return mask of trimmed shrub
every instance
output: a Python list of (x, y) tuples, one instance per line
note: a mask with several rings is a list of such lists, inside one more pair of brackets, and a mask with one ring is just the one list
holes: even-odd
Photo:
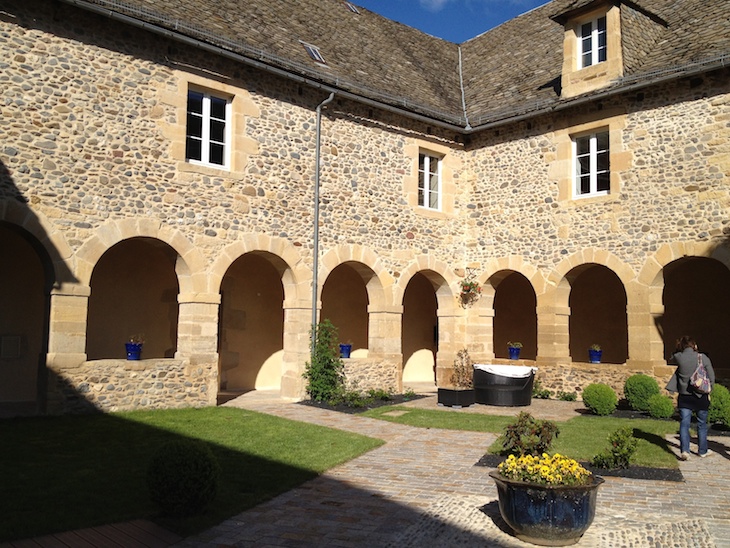
[(644, 412), (649, 411), (649, 398), (656, 394), (660, 394), (660, 388), (655, 378), (642, 374), (636, 374), (631, 376), (625, 381), (624, 388), (624, 394), (631, 408), (635, 410)]
[(720, 423), (726, 427), (730, 427), (730, 391), (723, 385), (716, 384), (713, 389), (710, 398), (711, 401), (708, 413), (708, 424)]
[(210, 449), (204, 443), (190, 440), (175, 440), (160, 447), (153, 456), (147, 470), (147, 484), (151, 498), (160, 508), (163, 514), (172, 517), (186, 517), (200, 514), (217, 495), (220, 472), (220, 467)]
[(598, 454), (591, 461), (592, 465), (599, 468), (609, 469), (628, 468), (637, 448), (638, 441), (633, 435), (633, 430), (629, 427), (624, 427), (614, 431), (609, 435), (608, 440), (610, 446), (608, 450)]
[(503, 454), (532, 455), (540, 455), (550, 449), (554, 437), (558, 437), (559, 431), (557, 424), (553, 421), (536, 419), (530, 414), (526, 412), (520, 412), (515, 422), (507, 426), (500, 438), (503, 448)]
[(658, 419), (663, 419), (671, 417), (674, 412), (674, 404), (672, 399), (668, 396), (660, 394), (653, 394), (648, 401), (648, 410), (650, 417)]
[(615, 410), (617, 406), (618, 400), (617, 396), (614, 390), (606, 384), (600, 383), (595, 383), (587, 386), (583, 391), (582, 397), (584, 405), (593, 413), (597, 415), (603, 416), (612, 414)]

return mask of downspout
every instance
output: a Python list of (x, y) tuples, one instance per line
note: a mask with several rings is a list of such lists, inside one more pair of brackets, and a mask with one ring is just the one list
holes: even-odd
[(467, 111), (465, 93), (463, 78), (462, 50), (460, 45), (456, 47), (458, 47), (459, 65), (459, 78), (461, 91), (462, 101), (462, 106), (464, 118), (466, 125), (463, 131), (470, 131), (472, 128), (469, 122)]
[(316, 107), (316, 138), (315, 161), (314, 215), (313, 242), (313, 269), (312, 292), (312, 312), (311, 345), (310, 359), (314, 362), (314, 355), (316, 338), (317, 322), (318, 265), (319, 261), (319, 229), (320, 191), (320, 159), (321, 137), (321, 120), (322, 108), (331, 102), (336, 97), (333, 91), (326, 99)]

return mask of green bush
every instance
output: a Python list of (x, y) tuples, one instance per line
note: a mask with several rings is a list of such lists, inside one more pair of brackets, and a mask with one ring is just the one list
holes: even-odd
[(539, 399), (550, 399), (552, 393), (550, 390), (542, 388), (542, 383), (539, 379), (535, 378), (533, 382), (532, 397)]
[(710, 398), (711, 401), (708, 413), (708, 424), (720, 423), (726, 427), (730, 427), (730, 391), (723, 385), (716, 384), (713, 389)]
[(648, 401), (648, 411), (651, 417), (658, 419), (664, 419), (672, 416), (674, 412), (674, 404), (672, 399), (668, 396), (660, 394), (653, 394)]
[(200, 514), (217, 495), (220, 472), (220, 467), (209, 447), (201, 442), (189, 440), (175, 440), (160, 447), (153, 456), (147, 470), (147, 485), (151, 498), (160, 508), (164, 515), (175, 517), (186, 517)]
[(591, 462), (593, 466), (606, 469), (628, 468), (633, 457), (637, 449), (638, 441), (633, 435), (633, 430), (629, 427), (624, 427), (614, 431), (609, 435), (608, 440), (610, 446), (607, 451), (595, 455)]
[(521, 412), (514, 423), (508, 425), (500, 438), (503, 449), (502, 454), (533, 455), (539, 455), (549, 450), (554, 437), (558, 437), (559, 429), (555, 422), (547, 420), (538, 420), (526, 412)]
[(330, 320), (326, 319), (319, 323), (316, 332), (311, 362), (307, 362), (303, 376), (308, 382), (306, 390), (312, 400), (320, 402), (333, 402), (343, 397), (344, 389), (344, 364), (340, 357), (337, 329)]
[(582, 397), (584, 405), (593, 413), (602, 416), (609, 415), (613, 413), (617, 407), (618, 399), (614, 390), (608, 385), (601, 383), (595, 383), (587, 386), (583, 391)]
[(656, 394), (660, 394), (660, 388), (655, 378), (642, 374), (636, 374), (631, 376), (625, 381), (624, 388), (624, 394), (631, 408), (635, 410), (645, 412), (649, 410), (649, 398)]
[(576, 401), (577, 399), (577, 394), (574, 392), (569, 392), (559, 391), (557, 394), (558, 399), (562, 401)]

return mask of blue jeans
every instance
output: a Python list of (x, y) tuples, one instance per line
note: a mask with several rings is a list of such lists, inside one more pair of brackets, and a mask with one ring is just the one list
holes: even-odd
[[(680, 416), (680, 451), (683, 453), (690, 453), (690, 424), (693, 411), (687, 408), (679, 408)], [(708, 430), (707, 420), (708, 410), (697, 410), (698, 428), (698, 454), (706, 454), (708, 450), (707, 434)]]

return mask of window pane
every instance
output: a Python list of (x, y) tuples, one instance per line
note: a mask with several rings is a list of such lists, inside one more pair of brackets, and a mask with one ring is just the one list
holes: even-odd
[(590, 154), (590, 137), (581, 137), (576, 140), (576, 149), (578, 156), (582, 156)]
[(187, 108), (188, 112), (192, 112), (202, 114), (203, 108), (203, 93), (192, 92), (192, 91), (188, 93), (188, 104)]
[(597, 169), (598, 172), (608, 171), (609, 167), (609, 155), (607, 151), (605, 151), (598, 154), (596, 159)]
[(597, 191), (610, 191), (610, 174), (611, 173), (607, 172), (597, 174)]
[(432, 192), (438, 192), (439, 181), (438, 180), (438, 175), (434, 174), (430, 176), (430, 187), (429, 187)]
[(438, 172), (438, 167), (439, 161), (437, 158), (431, 157), (429, 159), (429, 170), (430, 174), (437, 174)]
[(219, 121), (211, 120), (210, 125), (210, 137), (211, 141), (215, 141), (220, 143), (224, 142), (225, 132), (225, 123)]
[(199, 162), (202, 158), (201, 153), (201, 141), (190, 137), (186, 138), (186, 159), (198, 160)]
[(424, 193), (422, 185), (419, 184), (418, 195), (418, 204), (421, 206), (425, 206)]
[(434, 192), (430, 194), (430, 200), (429, 207), (433, 209), (437, 209), (438, 207), (438, 193)]
[(211, 97), (211, 117), (219, 119), (224, 120), (226, 116), (226, 106), (227, 102), (225, 100), (213, 97)]
[(423, 154), (419, 154), (419, 165), (418, 167), (419, 171), (424, 171), (425, 157)]
[(600, 33), (604, 33), (605, 35), (606, 29), (606, 18), (605, 16), (597, 19), (597, 28), (599, 32)]
[(609, 146), (609, 136), (607, 132), (606, 132), (596, 134), (597, 150), (600, 151), (608, 150)]
[(579, 182), (579, 189), (580, 194), (585, 194), (590, 193), (590, 177), (587, 173), (585, 176), (580, 177)]
[(202, 137), (202, 118), (198, 116), (192, 114), (188, 114), (187, 119), (187, 135), (190, 136), (198, 137), (198, 138)]
[(224, 159), (224, 145), (220, 144), (210, 144), (209, 154), (210, 154), (209, 162), (215, 164), (220, 165), (224, 165), (223, 157)]
[(584, 156), (577, 159), (578, 167), (578, 174), (581, 175), (585, 174), (590, 173), (590, 156)]

